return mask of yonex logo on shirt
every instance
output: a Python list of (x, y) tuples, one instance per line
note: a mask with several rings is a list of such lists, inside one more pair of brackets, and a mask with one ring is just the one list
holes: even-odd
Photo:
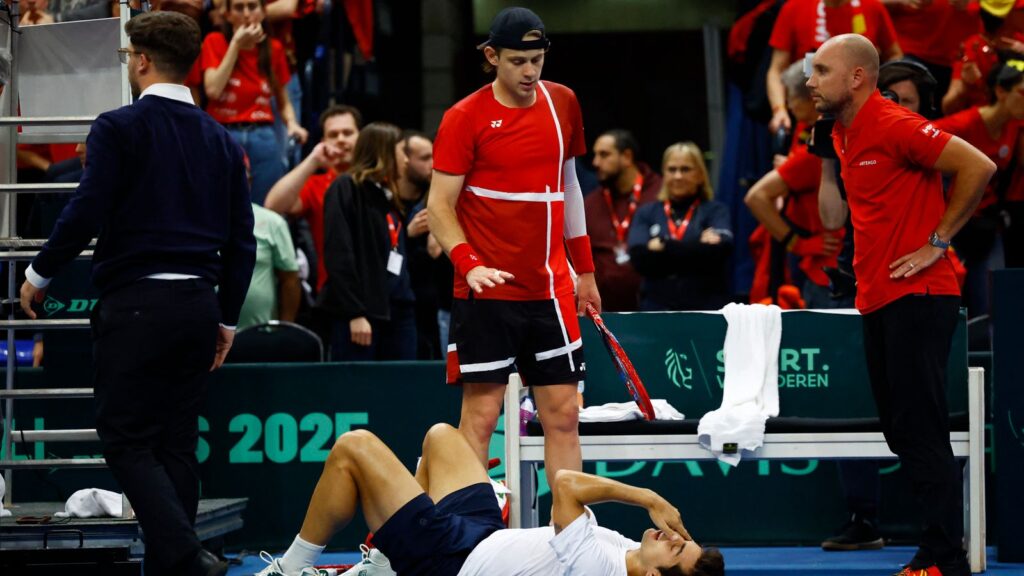
[(497, 120), (495, 120), (491, 121), (491, 127), (493, 128), (497, 128), (501, 127), (502, 123), (501, 119)]

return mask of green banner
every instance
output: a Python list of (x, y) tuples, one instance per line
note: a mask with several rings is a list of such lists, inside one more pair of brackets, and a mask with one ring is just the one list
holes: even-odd
[[(411, 470), (415, 464), (424, 432), (435, 422), (458, 423), (460, 390), (445, 386), (442, 362), (413, 363), (227, 366), (211, 375), (207, 402), (200, 423), (203, 497), (250, 497), (245, 528), (227, 541), (234, 547), (278, 549), (287, 545), (298, 529), (334, 438), (346, 431), (363, 427), (379, 435)], [(742, 463), (736, 469), (714, 462), (658, 463), (590, 463), (585, 469), (659, 491), (679, 507), (689, 527), (702, 540), (725, 543), (817, 543), (847, 516), (833, 464), (811, 461)], [(779, 372), (781, 412), (787, 416), (846, 417), (871, 416), (874, 412), (863, 364), (859, 317), (807, 312), (785, 313)], [(720, 405), (723, 368), (721, 350), (727, 324), (720, 315), (695, 313), (606, 315), (606, 321), (630, 354), (653, 398), (664, 398), (693, 419)], [(47, 335), (47, 368), (19, 370), (17, 387), (60, 387), (86, 385), (92, 368), (79, 358), (89, 350), (85, 332)], [(64, 500), (75, 490), (89, 486), (118, 490), (107, 471), (97, 470), (17, 471), (13, 485), (15, 501)], [(92, 401), (71, 399), (56, 402), (18, 401), (15, 405), (16, 429), (92, 428)], [(586, 397), (589, 404), (629, 399), (591, 325), (583, 326), (588, 374)], [(888, 536), (912, 532), (915, 520), (908, 488), (894, 464), (883, 471), (882, 522)], [(602, 523), (636, 536), (650, 522), (643, 511), (605, 504), (596, 509)], [(35, 443), (17, 446), (16, 458), (92, 456), (99, 452), (99, 445)], [(950, 396), (954, 410), (963, 409), (966, 377), (966, 347), (962, 324), (954, 345)], [(331, 546), (352, 550), (367, 535), (365, 526), (357, 521), (335, 538)], [(502, 458), (504, 435), (500, 428), (492, 441), (491, 454)], [(542, 498), (541, 511), (549, 509), (549, 498)], [(505, 473), (500, 466), (491, 473), (499, 477)]]
[[(783, 326), (779, 357), (780, 416), (853, 418), (876, 416), (865, 366), (860, 315), (809, 311), (783, 312)], [(628, 354), (652, 398), (664, 398), (689, 418), (697, 418), (720, 406), (725, 368), (723, 346), (728, 322), (719, 313), (660, 313), (606, 314), (605, 320)], [(593, 328), (584, 324), (583, 331), (588, 371), (586, 396), (588, 403), (621, 402), (629, 398)], [(966, 411), (967, 354), (965, 316), (962, 312), (951, 351), (949, 370), (949, 394), (952, 411)]]

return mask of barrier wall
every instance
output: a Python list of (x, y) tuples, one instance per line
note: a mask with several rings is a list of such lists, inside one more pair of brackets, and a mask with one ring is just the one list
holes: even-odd
[(1024, 375), (1024, 363), (1020, 359), (1024, 346), (1024, 300), (1020, 299), (1024, 291), (1024, 268), (993, 271), (993, 356), (1000, 359), (999, 363), (993, 362), (993, 400), (990, 404), (995, 430), (995, 447), (999, 457), (996, 490), (988, 499), (1000, 502), (994, 512), (997, 529), (1002, 536), (998, 545), (998, 561), (1003, 562), (1024, 562), (1024, 529), (1021, 525), (1020, 514), (1024, 509), (1024, 494), (1021, 489), (1024, 484)]
[[(368, 428), (383, 438), (411, 469), (419, 453), (422, 436), (435, 421), (458, 422), (460, 391), (443, 385), (444, 369), (440, 361), (380, 364), (263, 365), (229, 366), (211, 375), (199, 446), (204, 497), (250, 497), (245, 529), (227, 542), (233, 547), (274, 549), (286, 546), (297, 531), (331, 443), (337, 435), (354, 428)], [(714, 543), (817, 543), (845, 519), (846, 513), (832, 462), (745, 462), (735, 469), (713, 462), (596, 464), (587, 470), (655, 489), (676, 503), (695, 536)], [(859, 316), (810, 312), (785, 313), (779, 375), (782, 416), (859, 417), (875, 414), (863, 364)], [(665, 398), (689, 417), (697, 418), (719, 405), (724, 367), (720, 351), (727, 326), (721, 315), (697, 313), (608, 314), (605, 319), (632, 357), (653, 398)], [(48, 335), (46, 370), (19, 370), (18, 387), (84, 385), (92, 375), (82, 358), (86, 334)], [(116, 489), (107, 472), (62, 470), (55, 472), (18, 471), (13, 487), (16, 501), (65, 499), (74, 489), (91, 486)], [(92, 423), (91, 400), (66, 400), (58, 404), (30, 401), (16, 402), (16, 428), (89, 427)], [(629, 399), (592, 328), (584, 326), (588, 380), (586, 396), (589, 404)], [(883, 468), (882, 526), (888, 535), (910, 535), (916, 523), (908, 486), (894, 463)], [(966, 338), (962, 321), (955, 338), (950, 373), (952, 410), (966, 408)], [(650, 522), (642, 510), (604, 504), (596, 509), (601, 522), (636, 536)], [(19, 458), (97, 454), (99, 446), (37, 443), (17, 446)], [(337, 537), (332, 545), (352, 550), (367, 535), (359, 521)], [(501, 429), (492, 441), (492, 455), (499, 456), (504, 447)], [(504, 475), (501, 466), (491, 475)]]

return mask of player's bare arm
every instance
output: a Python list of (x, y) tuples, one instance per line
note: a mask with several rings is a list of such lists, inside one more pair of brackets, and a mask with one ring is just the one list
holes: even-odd
[(647, 510), (654, 524), (673, 539), (691, 540), (690, 536), (683, 524), (678, 510), (658, 494), (648, 489), (634, 487), (610, 479), (570, 470), (560, 470), (556, 475), (552, 517), (556, 534), (585, 512), (584, 505), (605, 502), (617, 502), (641, 507)]

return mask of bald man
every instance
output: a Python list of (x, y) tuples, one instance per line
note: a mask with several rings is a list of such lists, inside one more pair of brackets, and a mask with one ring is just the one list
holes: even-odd
[[(876, 88), (880, 60), (873, 44), (859, 35), (841, 35), (826, 41), (814, 56), (812, 73), (807, 83), (818, 111), (836, 116), (832, 137), (845, 187), (845, 199), (835, 186), (821, 186), (819, 208), (825, 228), (837, 229), (843, 225), (848, 209), (855, 235), (856, 306), (863, 315), (864, 348), (873, 394), (887, 442), (911, 479), (913, 491), (924, 512), (925, 526), (917, 554), (898, 575), (970, 575), (962, 545), (963, 533), (962, 478), (950, 448), (946, 382), (946, 368), (960, 302), (958, 283), (946, 253), (950, 240), (971, 216), (996, 167), (986, 156), (962, 140), (941, 131), (924, 118), (882, 97)], [(944, 199), (940, 173), (954, 175), (948, 206)]]

